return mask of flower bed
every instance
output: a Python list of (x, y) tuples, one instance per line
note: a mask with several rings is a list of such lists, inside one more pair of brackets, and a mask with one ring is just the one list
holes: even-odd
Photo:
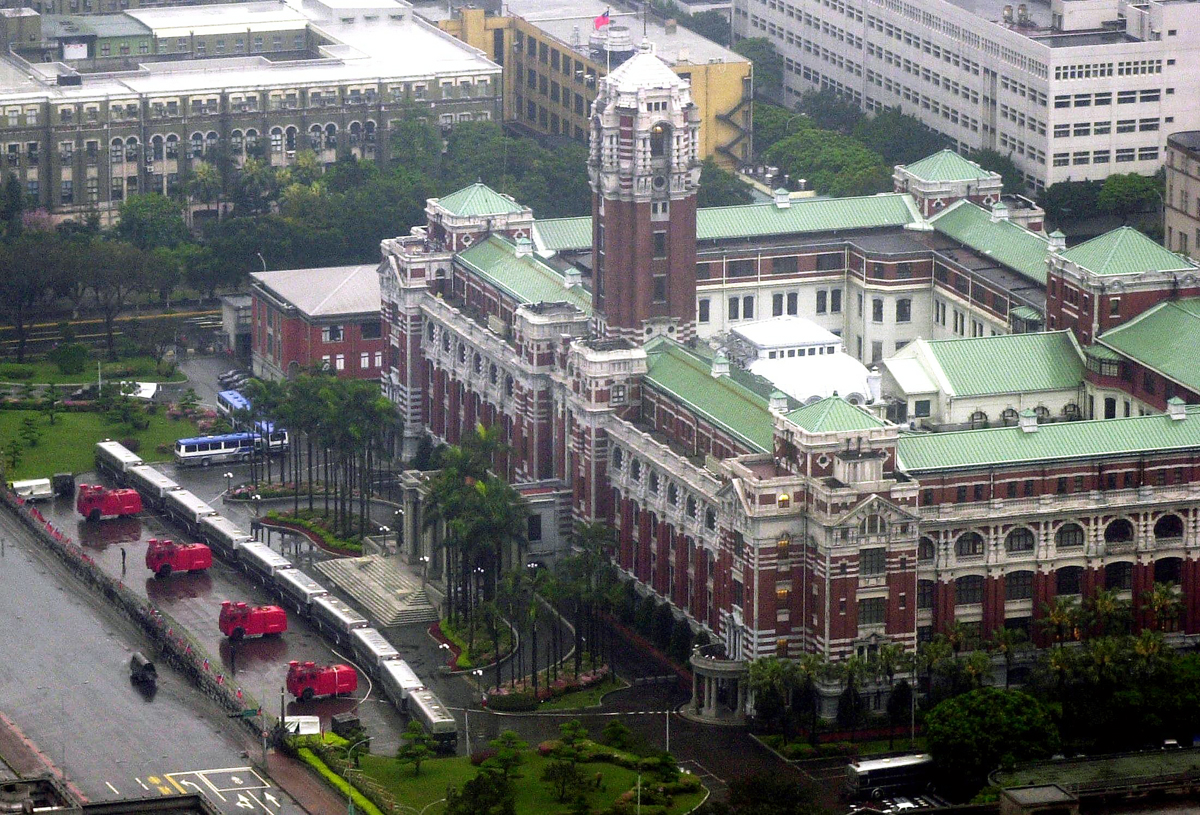
[(491, 709), (499, 711), (526, 711), (535, 709), (539, 704), (600, 684), (610, 678), (611, 673), (608, 665), (602, 665), (592, 670), (580, 673), (578, 677), (564, 675), (553, 681), (539, 681), (536, 695), (529, 679), (523, 679), (514, 686), (501, 686), (487, 691), (487, 706)]
[[(336, 554), (362, 554), (362, 542), (356, 537), (344, 539), (337, 536), (325, 526), (325, 520), (319, 517), (309, 518), (288, 514), (272, 510), (265, 517), (267, 524), (306, 532), (312, 540), (324, 549)], [(302, 510), (302, 515), (307, 510)]]

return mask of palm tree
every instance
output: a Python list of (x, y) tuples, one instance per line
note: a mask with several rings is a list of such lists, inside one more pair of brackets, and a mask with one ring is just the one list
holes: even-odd
[(1078, 628), (1081, 616), (1081, 611), (1078, 601), (1073, 596), (1056, 596), (1052, 604), (1044, 604), (1042, 608), (1042, 616), (1038, 624), (1050, 632), (1054, 638), (1056, 645), (1061, 646), (1069, 634), (1073, 634)]
[(1121, 598), (1116, 590), (1097, 589), (1089, 601), (1089, 614), (1096, 624), (1102, 637), (1107, 637), (1117, 633), (1122, 633), (1128, 629), (1130, 610), (1129, 602)]
[(218, 205), (218, 221), (220, 217), (220, 202), (223, 184), (220, 172), (216, 165), (202, 160), (197, 160), (192, 163), (189, 177), (186, 184), (187, 195), (209, 206), (215, 201)]
[(851, 656), (835, 665), (844, 686), (843, 694), (839, 697), (838, 718), (839, 724), (850, 727), (851, 733), (851, 742), (854, 742), (862, 710), (863, 703), (858, 690), (862, 677), (868, 673), (869, 667), (866, 662), (857, 656)]
[(988, 646), (989, 652), (1002, 654), (1005, 664), (1005, 689), (1009, 689), (1010, 676), (1017, 649), (1028, 642), (1024, 631), (1020, 629), (1012, 629), (1001, 626), (994, 631)]
[(1176, 591), (1176, 585), (1172, 582), (1155, 582), (1152, 587), (1143, 594), (1143, 602), (1151, 620), (1151, 628), (1158, 631), (1170, 631), (1174, 629), (1183, 610), (1183, 605)]
[(1141, 668), (1148, 675), (1153, 675), (1160, 666), (1163, 661), (1171, 652), (1167, 650), (1165, 639), (1162, 632), (1148, 629), (1143, 629), (1133, 641), (1133, 650), (1141, 662)]
[(981, 687), (984, 683), (986, 678), (992, 671), (991, 659), (987, 652), (978, 650), (968, 655), (962, 663), (963, 672), (968, 678), (972, 689)]
[(1090, 668), (1099, 683), (1110, 687), (1115, 684), (1125, 660), (1126, 650), (1120, 641), (1113, 637), (1102, 637), (1090, 642), (1087, 647), (1087, 655), (1090, 661)]
[(819, 691), (817, 685), (817, 680), (828, 671), (828, 664), (823, 655), (814, 653), (804, 653), (793, 663), (796, 671), (796, 679), (807, 699), (809, 708), (809, 723), (808, 727), (810, 740), (815, 747), (817, 741), (817, 731), (819, 708)]
[(975, 644), (975, 634), (973, 629), (964, 622), (956, 620), (947, 630), (945, 636), (955, 655), (959, 654), (965, 648), (973, 648)]
[[(790, 697), (796, 683), (796, 672), (795, 663), (772, 656), (752, 660), (748, 667), (748, 686), (753, 695), (756, 713), (766, 718), (777, 718), (786, 741), (790, 714)], [(772, 716), (771, 710), (772, 706), (777, 707)]]

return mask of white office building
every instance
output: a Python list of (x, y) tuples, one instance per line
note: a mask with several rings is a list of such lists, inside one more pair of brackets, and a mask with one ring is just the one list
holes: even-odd
[(871, 111), (897, 106), (948, 137), (958, 150), (993, 149), (1011, 157), (1034, 189), (1060, 181), (1102, 179), (1115, 172), (1155, 173), (1163, 164), (1167, 133), (1200, 127), (1200, 4), (1183, 0), (1058, 0), (1018, 3), (1007, 0), (927, 0), (921, 4), (900, 0), (734, 0), (733, 27), (736, 38), (768, 37), (785, 59), (784, 101), (792, 107), (806, 91), (831, 87)]

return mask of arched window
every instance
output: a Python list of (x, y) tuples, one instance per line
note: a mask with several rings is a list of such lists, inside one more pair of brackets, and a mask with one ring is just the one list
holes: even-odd
[(1033, 571), (1017, 571), (1004, 575), (1005, 595), (1005, 600), (1027, 600), (1032, 598)]
[(1105, 588), (1109, 590), (1127, 590), (1132, 588), (1133, 565), (1128, 562), (1118, 562), (1105, 565)]
[(649, 489), (652, 494), (657, 494), (659, 490), (659, 476), (656, 471), (652, 471), (649, 478)]
[(442, 350), (447, 353), (450, 351), (451, 339), (448, 331), (442, 329), (441, 333), (442, 345)]
[(1019, 412), (1014, 408), (1010, 407), (1001, 412), (1001, 420), (1004, 426), (1014, 426), (1018, 424), (1019, 420)]
[(376, 123), (372, 121), (368, 121), (364, 123), (363, 135), (363, 139), (366, 144), (374, 144), (376, 140)]
[(248, 153), (258, 148), (259, 134), (256, 129), (251, 128), (246, 131), (245, 138), (245, 148)]
[(164, 158), (164, 140), (162, 135), (153, 135), (150, 140), (151, 152), (150, 156), (152, 160), (159, 161)]
[(881, 516), (877, 514), (871, 514), (863, 519), (859, 525), (859, 530), (861, 534), (882, 534), (886, 532), (887, 525), (885, 519)]
[(988, 418), (986, 412), (982, 411), (974, 411), (970, 417), (970, 425), (971, 429), (982, 429), (988, 427)]
[(190, 135), (190, 158), (197, 159), (202, 157), (204, 148), (203, 139), (203, 133), (195, 132)]
[(697, 516), (697, 504), (695, 498), (689, 494), (686, 500), (686, 512), (689, 517), (694, 518)]
[(242, 152), (244, 143), (242, 130), (234, 129), (230, 135), (230, 148), (233, 153), (238, 154)]
[(613, 466), (615, 470), (620, 470), (623, 465), (623, 450), (616, 446), (613, 451)]
[(219, 143), (219, 134), (213, 130), (207, 133), (205, 141), (205, 146), (206, 150), (210, 151), (216, 148)]
[(322, 129), (320, 125), (313, 124), (309, 129), (309, 140), (311, 149), (315, 151), (321, 149), (322, 139)]
[(505, 390), (506, 396), (512, 397), (514, 391), (514, 381), (512, 376), (506, 376), (505, 383)]
[(1067, 566), (1057, 570), (1055, 575), (1056, 583), (1056, 595), (1077, 595), (1081, 593), (1082, 575), (1082, 567), (1074, 566)]
[(669, 503), (673, 506), (678, 505), (678, 489), (674, 482), (669, 482), (667, 488), (667, 498)]
[(1160, 583), (1172, 583), (1177, 584), (1181, 583), (1182, 567), (1182, 562), (1181, 558), (1175, 557), (1158, 559), (1154, 564), (1154, 581)]
[(125, 143), (125, 158), (126, 162), (136, 162), (138, 158), (138, 149), (139, 143), (137, 137), (129, 137)]
[(966, 575), (955, 580), (955, 605), (973, 605), (982, 603), (984, 577), (977, 575)]
[(357, 146), (361, 143), (362, 129), (361, 123), (356, 121), (350, 123), (348, 130), (349, 132), (349, 145), (353, 147)]
[(435, 325), (431, 322), (426, 324), (426, 328), (425, 331), (426, 335), (426, 339), (429, 343), (433, 343), (435, 339)]
[(331, 123), (326, 125), (324, 133), (325, 132), (324, 146), (328, 149), (336, 149), (338, 143), (337, 136), (338, 129), (336, 124)]
[(1106, 543), (1124, 543), (1131, 542), (1134, 537), (1134, 529), (1131, 522), (1127, 519), (1121, 518), (1113, 521), (1106, 527), (1104, 535)]
[(936, 547), (931, 538), (923, 537), (919, 539), (918, 550), (918, 560), (922, 562), (926, 562), (934, 560), (936, 553)]
[(1035, 544), (1035, 537), (1033, 532), (1025, 527), (1019, 527), (1009, 532), (1006, 537), (1005, 544), (1006, 550), (1010, 553), (1020, 553), (1033, 551)]
[(285, 147), (287, 151), (295, 151), (297, 143), (299, 132), (297, 128), (293, 126), (288, 126), (285, 131)]
[(473, 355), (473, 369), (475, 374), (481, 374), (483, 369), (483, 364), (481, 355), (477, 352)]
[(1063, 418), (1068, 421), (1075, 421), (1081, 419), (1081, 412), (1079, 406), (1074, 403), (1068, 403), (1063, 407), (1062, 412)]
[(631, 459), (630, 474), (633, 481), (640, 481), (642, 465), (639, 459)]
[(1050, 409), (1043, 405), (1038, 405), (1034, 410), (1038, 423), (1044, 423), (1049, 421), (1050, 417)]
[(494, 362), (489, 365), (489, 382), (493, 385), (497, 383), (498, 379), (498, 371), (497, 367)]
[(169, 134), (166, 138), (165, 153), (166, 159), (178, 159), (179, 143), (179, 137), (174, 134)]
[(670, 126), (664, 123), (658, 123), (651, 128), (650, 139), (650, 153), (652, 158), (666, 157), (671, 135), (671, 130)]
[(960, 557), (976, 557), (984, 555), (985, 540), (976, 532), (972, 531), (965, 533), (958, 538), (955, 545), (956, 554)]
[(1183, 523), (1179, 516), (1174, 514), (1168, 514), (1159, 518), (1154, 527), (1154, 535), (1157, 542), (1170, 539), (1180, 539), (1183, 535)]
[(458, 362), (461, 364), (466, 362), (466, 348), (465, 344), (460, 342), (457, 347), (457, 354)]
[(1056, 531), (1055, 538), (1056, 547), (1060, 549), (1067, 548), (1078, 548), (1084, 546), (1084, 531), (1080, 525), (1073, 523), (1068, 523), (1063, 525)]
[(274, 153), (279, 153), (283, 151), (284, 147), (283, 130), (279, 127), (273, 127), (270, 132), (270, 150)]

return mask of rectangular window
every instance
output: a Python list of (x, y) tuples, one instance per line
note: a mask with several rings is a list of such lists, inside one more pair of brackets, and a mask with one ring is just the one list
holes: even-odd
[(842, 291), (840, 288), (830, 289), (830, 313), (841, 313), (842, 309)]
[(740, 312), (740, 297), (730, 297), (728, 300), (728, 320), (738, 320)]
[(863, 549), (860, 553), (860, 576), (876, 576), (884, 574), (886, 570), (886, 548), (882, 547), (877, 548)]
[(343, 337), (343, 325), (329, 325), (322, 328), (322, 342), (329, 343), (342, 341)]
[(821, 314), (826, 313), (827, 309), (827, 290), (818, 290), (816, 293), (816, 313)]
[(1033, 592), (1033, 571), (1022, 571), (1005, 575), (1005, 599), (1010, 601), (1031, 599)]
[(896, 321), (899, 323), (906, 323), (911, 321), (911, 299), (905, 298), (901, 298), (896, 301)]
[(710, 299), (702, 299), (698, 301), (698, 322), (703, 323), (708, 323), (710, 320)]
[(775, 293), (772, 297), (772, 316), (776, 317), (784, 315), (784, 295), (781, 293)]
[(874, 625), (882, 625), (885, 620), (886, 598), (869, 598), (858, 601), (858, 623), (861, 626)]
[(654, 258), (665, 258), (667, 255), (667, 233), (664, 231), (657, 231), (653, 233), (653, 242)]
[(744, 319), (754, 319), (754, 298), (751, 294), (747, 296), (743, 297), (742, 308), (742, 315)]
[(931, 408), (931, 400), (916, 400), (914, 403), (914, 416), (919, 417), (929, 417)]
[(791, 292), (787, 294), (787, 315), (798, 315), (798, 294), (795, 292)]
[(883, 317), (884, 303), (882, 298), (873, 298), (872, 303), (872, 321), (878, 323), (883, 321)]
[(382, 335), (382, 326), (380, 321), (376, 320), (371, 320), (360, 325), (361, 338), (365, 340), (370, 339), (379, 339)]
[(360, 352), (360, 369), (366, 370), (370, 368), (370, 352)]

